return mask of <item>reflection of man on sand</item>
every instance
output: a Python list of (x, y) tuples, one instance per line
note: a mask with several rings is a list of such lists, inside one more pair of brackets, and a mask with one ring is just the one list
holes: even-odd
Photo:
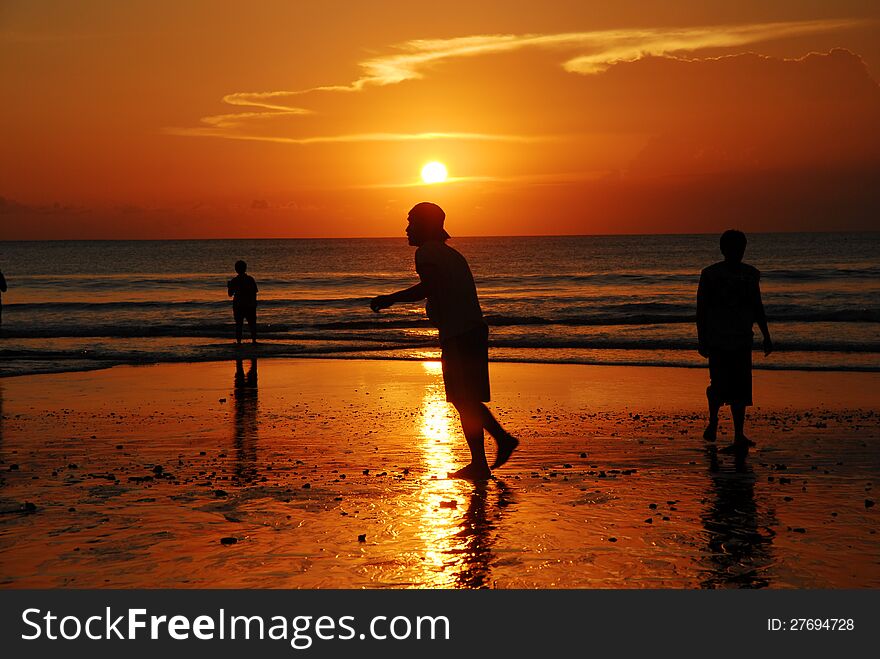
[(245, 372), (242, 359), (237, 359), (234, 381), (234, 445), (236, 453), (234, 479), (244, 482), (251, 482), (256, 476), (257, 409), (258, 401), (257, 374), (257, 359), (250, 359), (249, 371)]
[(410, 245), (417, 247), (415, 261), (420, 283), (389, 295), (378, 295), (369, 305), (376, 312), (401, 302), (414, 302), (427, 299), (426, 309), (428, 317), (438, 329), (442, 351), (441, 359), (447, 401), (452, 403), (459, 413), (464, 434), (471, 453), (471, 462), (449, 476), (474, 481), (487, 479), (491, 474), (485, 453), (484, 429), (497, 441), (497, 454), (492, 469), (502, 467), (520, 442), (503, 429), (484, 403), (490, 400), (488, 365), (488, 327), (483, 318), (472, 273), (464, 257), (445, 243), (450, 237), (443, 227), (445, 213), (438, 205), (423, 201), (410, 210), (406, 231)]
[(493, 511), (490, 506), (490, 488), (486, 482), (478, 483), (471, 493), (468, 507), (463, 517), (457, 537), (461, 540), (461, 566), (456, 575), (456, 586), (462, 588), (486, 588), (492, 586), (491, 572), (492, 562), (495, 557), (492, 551), (494, 542), (493, 532), (506, 507), (512, 503), (512, 494), (503, 481), (496, 480), (497, 497)]
[(708, 446), (707, 451), (711, 481), (710, 498), (707, 509), (703, 516), (703, 524), (707, 534), (707, 552), (708, 574), (701, 582), (701, 587), (709, 589), (730, 587), (741, 588), (763, 588), (771, 585), (768, 570), (773, 564), (771, 552), (773, 533), (769, 527), (776, 521), (772, 519), (761, 520), (754, 492), (756, 477), (747, 464), (743, 453), (737, 455), (735, 472), (721, 471), (714, 446)]

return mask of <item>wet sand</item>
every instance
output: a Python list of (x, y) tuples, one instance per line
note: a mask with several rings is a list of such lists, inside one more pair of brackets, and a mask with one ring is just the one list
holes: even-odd
[[(292, 360), (244, 359), (239, 370), (234, 362), (123, 367), (91, 372), (0, 379), (0, 585), (5, 588), (64, 587), (323, 588), (492, 587), (503, 588), (845, 588), (880, 587), (880, 549), (874, 487), (880, 476), (880, 373), (755, 372), (755, 398), (747, 431), (758, 444), (743, 461), (716, 451), (703, 440), (705, 371), (689, 369), (493, 363), (493, 411), (523, 442), (511, 461), (483, 488), (444, 477), (466, 461), (466, 450), (453, 410), (445, 402), (439, 364), (431, 362)], [(729, 415), (724, 410), (718, 446), (731, 441)]]

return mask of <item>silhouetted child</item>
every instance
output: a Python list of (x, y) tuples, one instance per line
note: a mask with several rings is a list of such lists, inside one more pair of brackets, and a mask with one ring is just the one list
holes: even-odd
[(752, 358), (753, 324), (757, 323), (762, 334), (764, 354), (769, 355), (773, 349), (762, 302), (759, 283), (760, 274), (757, 269), (741, 262), (748, 242), (744, 233), (729, 229), (720, 238), (720, 248), (725, 260), (704, 269), (701, 274), (697, 297), (697, 327), (700, 354), (709, 360), (710, 382), (707, 392), (709, 411), (709, 422), (703, 437), (708, 441), (716, 440), (719, 408), (724, 404), (730, 404), (735, 433), (734, 443), (722, 451), (736, 452), (754, 444), (744, 434), (745, 407), (752, 405)]
[(447, 401), (454, 405), (460, 416), (463, 431), (471, 453), (471, 463), (449, 476), (475, 481), (487, 479), (491, 474), (485, 454), (484, 428), (497, 442), (497, 454), (492, 469), (502, 466), (520, 443), (501, 427), (484, 403), (490, 400), (488, 365), (488, 327), (483, 318), (472, 274), (465, 257), (445, 243), (449, 236), (443, 227), (445, 213), (438, 205), (424, 201), (413, 207), (408, 216), (407, 236), (411, 245), (416, 247), (415, 264), (421, 282), (407, 289), (374, 298), (369, 305), (376, 312), (400, 302), (415, 302), (427, 298), (426, 309), (428, 317), (438, 329), (442, 351), (442, 367)]
[(235, 324), (236, 342), (240, 344), (242, 339), (243, 320), (247, 320), (252, 342), (256, 344), (256, 318), (257, 296), (258, 289), (254, 278), (246, 274), (247, 264), (242, 259), (235, 263), (235, 271), (239, 274), (227, 283), (228, 295), (233, 298), (233, 312)]

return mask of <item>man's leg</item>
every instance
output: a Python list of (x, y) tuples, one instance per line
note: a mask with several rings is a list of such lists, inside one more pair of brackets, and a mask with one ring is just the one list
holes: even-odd
[(706, 441), (715, 441), (717, 436), (718, 416), (721, 404), (714, 395), (711, 384), (706, 389), (709, 412), (709, 422), (704, 432), (703, 436)]
[(489, 477), (491, 473), (489, 469), (485, 453), (483, 415), (481, 409), (483, 403), (475, 402), (458, 402), (453, 403), (459, 413), (463, 430), (471, 455), (471, 460), (470, 464), (451, 475), (468, 480), (483, 480)]
[(741, 404), (731, 404), (731, 410), (733, 421), (735, 434), (734, 439), (735, 442), (746, 442), (750, 441), (744, 436), (744, 426), (746, 406)]
[(235, 317), (235, 332), (236, 341), (239, 345), (242, 340), (243, 322), (243, 318)]
[(485, 404), (479, 402), (479, 411), (482, 424), (488, 433), (495, 439), (497, 446), (497, 452), (496, 459), (491, 468), (496, 469), (505, 464), (519, 444), (519, 441), (503, 428)]
[(257, 343), (256, 334), (256, 314), (255, 312), (247, 316), (249, 317), (247, 319), (252, 342), (253, 343)]

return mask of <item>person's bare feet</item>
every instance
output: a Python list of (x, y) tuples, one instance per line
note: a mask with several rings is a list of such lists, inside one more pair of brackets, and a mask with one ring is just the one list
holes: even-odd
[(474, 465), (472, 462), (464, 467), (454, 472), (449, 472), (447, 477), (473, 481), (471, 482), (488, 480), (491, 476), (491, 472), (487, 466)]
[(720, 453), (738, 455), (743, 455), (748, 453), (750, 447), (755, 446), (755, 442), (742, 435), (734, 438), (733, 443), (719, 450)]
[(703, 436), (704, 440), (711, 442), (715, 442), (717, 435), (718, 422), (716, 418), (715, 420), (711, 420), (704, 431)]
[(491, 467), (493, 470), (501, 467), (508, 461), (512, 454), (519, 444), (519, 440), (509, 434), (496, 441), (498, 445), (496, 458)]

